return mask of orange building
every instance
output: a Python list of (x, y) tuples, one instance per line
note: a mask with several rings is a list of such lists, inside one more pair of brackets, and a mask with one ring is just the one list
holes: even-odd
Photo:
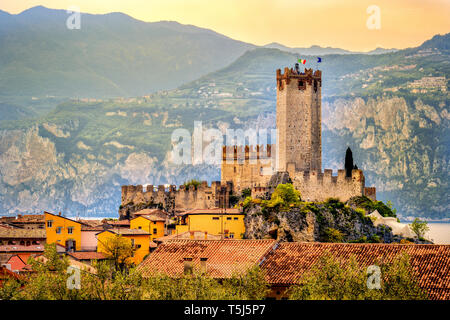
[(45, 218), (45, 227), (47, 240), (47, 244), (54, 243), (62, 245), (66, 248), (67, 251), (79, 251), (81, 248), (81, 223), (62, 216), (60, 212), (59, 215), (56, 215), (48, 212), (44, 212)]
[(108, 240), (109, 238), (114, 237), (121, 236), (130, 241), (135, 250), (130, 262), (136, 265), (140, 263), (150, 252), (150, 233), (144, 230), (134, 229), (116, 228), (105, 230), (97, 234), (98, 243), (97, 248), (98, 252), (106, 253), (107, 252), (104, 245)]

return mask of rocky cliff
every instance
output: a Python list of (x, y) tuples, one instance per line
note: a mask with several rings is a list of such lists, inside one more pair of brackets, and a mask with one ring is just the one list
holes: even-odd
[[(246, 230), (245, 237), (249, 239), (257, 239), (272, 238), (282, 241), (293, 241), (312, 242), (316, 241), (325, 242), (381, 242), (385, 243), (400, 242), (403, 238), (399, 236), (394, 236), (390, 228), (382, 225), (375, 227), (370, 217), (367, 217), (363, 209), (354, 207), (351, 200), (346, 204), (332, 200), (320, 203), (312, 203), (304, 202), (287, 210), (281, 210), (268, 208), (257, 204), (253, 204), (246, 208), (247, 214), (245, 220)], [(416, 239), (408, 239), (408, 241), (417, 242), (421, 242)]]

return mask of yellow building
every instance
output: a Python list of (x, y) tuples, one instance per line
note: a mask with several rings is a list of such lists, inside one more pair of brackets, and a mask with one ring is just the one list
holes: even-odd
[(101, 232), (96, 235), (98, 240), (97, 249), (98, 252), (106, 253), (104, 245), (111, 237), (121, 236), (128, 240), (135, 249), (135, 251), (130, 261), (131, 262), (137, 265), (143, 260), (145, 256), (149, 254), (150, 246), (150, 234), (146, 231), (137, 229), (115, 228), (111, 228), (113, 229), (108, 229)]
[(130, 229), (136, 229), (143, 230), (151, 234), (150, 239), (152, 242), (155, 238), (164, 237), (165, 223), (166, 219), (159, 217), (155, 215), (140, 215), (130, 221)]
[(56, 215), (48, 212), (44, 212), (45, 219), (46, 241), (49, 244), (54, 243), (59, 244), (65, 246), (66, 251), (77, 251), (81, 249), (81, 223), (62, 216), (60, 212), (59, 215)]
[(226, 239), (242, 239), (245, 232), (245, 227), (244, 220), (245, 214), (238, 209), (230, 208), (225, 210), (220, 208), (215, 208), (213, 209), (196, 209), (185, 212), (178, 216), (178, 223), (176, 227), (176, 234), (179, 234), (190, 231), (198, 231), (207, 232), (208, 234), (219, 235)]

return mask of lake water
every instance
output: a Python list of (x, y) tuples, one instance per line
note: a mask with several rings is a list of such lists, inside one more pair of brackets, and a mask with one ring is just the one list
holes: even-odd
[(429, 222), (428, 225), (430, 229), (426, 234), (426, 238), (428, 238), (432, 240), (435, 244), (450, 244), (450, 223)]

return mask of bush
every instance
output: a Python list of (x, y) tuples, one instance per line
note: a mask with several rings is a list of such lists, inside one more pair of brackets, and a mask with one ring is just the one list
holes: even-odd
[(324, 233), (324, 241), (327, 242), (333, 242), (338, 243), (343, 242), (344, 235), (343, 234), (343, 233), (336, 229), (332, 228), (327, 228)]
[(271, 199), (267, 201), (263, 202), (267, 207), (272, 208), (276, 207), (283, 210), (288, 208), (299, 204), (301, 200), (300, 192), (294, 188), (292, 184), (279, 184), (271, 195)]
[(193, 179), (188, 181), (183, 184), (184, 185), (186, 189), (190, 189), (189, 188), (191, 185), (195, 187), (194, 188), (196, 191), (201, 184), (201, 182), (197, 180)]

